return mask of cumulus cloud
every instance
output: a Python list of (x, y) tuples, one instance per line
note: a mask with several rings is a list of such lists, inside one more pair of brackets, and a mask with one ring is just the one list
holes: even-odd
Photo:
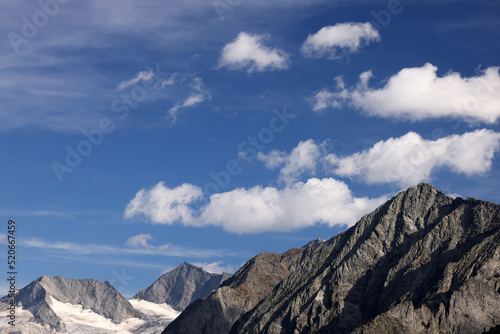
[(172, 244), (167, 244), (159, 246), (155, 246), (149, 243), (149, 242), (154, 240), (150, 234), (140, 234), (135, 236), (131, 237), (127, 240), (126, 245), (133, 248), (153, 249), (156, 250), (164, 250), (170, 247), (171, 245)]
[(416, 133), (411, 132), (401, 137), (378, 142), (372, 148), (344, 157), (338, 157), (334, 154), (330, 154), (324, 158), (334, 167), (331, 172), (337, 175), (352, 178), (357, 178), (368, 184), (394, 182), (404, 187), (414, 185), (420, 182), (431, 180), (433, 172), (442, 167), (447, 167), (453, 172), (468, 175), (476, 174), (481, 175), (491, 170), (493, 156), (500, 150), (500, 134), (489, 130), (483, 129), (461, 135), (453, 135), (433, 141), (424, 139)]
[(380, 88), (372, 88), (368, 84), (373, 74), (369, 71), (361, 74), (359, 83), (354, 87), (347, 89), (341, 79), (337, 79), (338, 85), (336, 91), (321, 90), (313, 98), (313, 110), (320, 110), (328, 107), (337, 108), (343, 105), (347, 104), (364, 111), (370, 115), (383, 117), (416, 121), (432, 118), (451, 117), (459, 117), (471, 122), (495, 123), (500, 116), (500, 82), (499, 67), (490, 67), (473, 77), (462, 77), (459, 73), (450, 72), (441, 77), (437, 76), (437, 67), (428, 63), (421, 67), (406, 68), (386, 80), (385, 85)]
[[(434, 173), (443, 167), (456, 174), (471, 175), (483, 175), (491, 169), (494, 156), (500, 149), (500, 133), (483, 129), (458, 135), (453, 135), (435, 140), (427, 140), (412, 131), (399, 138), (391, 138), (377, 143), (371, 148), (342, 157), (327, 151), (323, 144), (316, 144), (312, 139), (299, 143), (290, 153), (274, 151), (268, 154), (260, 154), (259, 158), (269, 168), (280, 168), (280, 180), (284, 181), (283, 188), (257, 186), (246, 188), (238, 188), (227, 192), (212, 194), (204, 203), (201, 188), (187, 184), (171, 189), (160, 183), (149, 190), (142, 189), (128, 205), (124, 215), (127, 219), (141, 214), (153, 223), (172, 224), (176, 223), (193, 226), (218, 226), (229, 232), (238, 234), (280, 231), (285, 232), (312, 226), (319, 223), (330, 225), (353, 225), (361, 216), (370, 212), (386, 200), (385, 196), (377, 198), (356, 197), (345, 183), (329, 176), (346, 177), (369, 184), (380, 183), (394, 183), (402, 187), (412, 186), (421, 182), (431, 180)], [(304, 182), (298, 181), (299, 177), (308, 177), (320, 170), (328, 176), (323, 178), (310, 178)], [(148, 245), (149, 237), (144, 235), (133, 240), (138, 244)]]
[(269, 35), (252, 35), (241, 31), (238, 36), (231, 42), (224, 47), (221, 53), (219, 60), (218, 68), (225, 67), (232, 70), (234, 69), (239, 70), (246, 69), (249, 73), (255, 71), (262, 72), (272, 70), (280, 70), (288, 68), (288, 55), (283, 51), (277, 48), (271, 48), (262, 44), (264, 40), (269, 39)]
[(370, 212), (385, 201), (385, 197), (372, 199), (364, 197), (360, 198), (355, 197), (345, 183), (331, 178), (319, 179), (313, 178), (304, 183), (300, 182), (289, 185), (283, 189), (279, 189), (272, 187), (262, 187), (258, 186), (248, 189), (239, 188), (229, 192), (211, 195), (210, 202), (202, 211), (201, 219), (210, 224), (221, 226), (227, 231), (240, 234), (245, 233), (257, 233), (275, 231), (289, 231), (312, 226), (317, 223), (332, 225), (345, 225), (352, 226), (362, 216)]
[(210, 263), (202, 262), (198, 262), (192, 263), (193, 265), (201, 268), (206, 271), (210, 273), (216, 274), (229, 273), (233, 273), (237, 270), (234, 266), (228, 265), (223, 266), (223, 261), (217, 261), (215, 262)]
[(170, 189), (162, 181), (150, 189), (141, 189), (127, 206), (124, 215), (125, 218), (130, 218), (138, 216), (145, 216), (154, 223), (163, 224), (172, 224), (175, 222), (180, 222), (186, 225), (194, 224), (194, 219), (190, 204), (197, 201), (203, 196), (201, 188), (190, 184), (186, 184)]
[(321, 147), (316, 144), (311, 138), (309, 140), (301, 142), (288, 154), (275, 150), (271, 151), (269, 154), (265, 154), (259, 151), (257, 158), (265, 163), (266, 167), (270, 169), (273, 169), (284, 164), (280, 171), (279, 178), (282, 181), (286, 183), (290, 183), (295, 181), (302, 175), (306, 173), (313, 174), (316, 168), (316, 164), (320, 155)]
[(350, 22), (348, 23), (340, 23), (333, 26), (328, 26), (324, 27), (314, 34), (308, 36), (301, 49), (302, 54), (306, 57), (336, 59), (341, 58), (345, 52), (353, 53), (357, 52), (360, 48), (373, 42), (377, 42), (381, 40), (379, 33), (370, 23), (362, 23)]
[[(289, 231), (311, 226), (317, 223), (321, 223), (331, 225), (352, 225), (363, 215), (370, 212), (383, 202), (387, 198), (358, 198), (353, 195), (347, 185), (343, 182), (329, 178), (321, 179), (313, 178), (305, 182), (288, 183), (284, 189), (257, 186), (249, 189), (239, 188), (228, 192), (211, 195), (206, 205), (199, 207), (185, 205), (183, 214), (177, 214), (169, 208), (172, 197), (170, 191), (177, 189), (165, 189), (163, 182), (149, 190), (141, 190), (128, 206), (126, 212), (125, 217), (130, 218), (134, 216), (127, 211), (139, 212), (153, 222), (171, 224), (175, 222), (186, 225), (201, 226), (219, 226), (227, 231), (240, 234), (247, 233), (257, 233), (273, 231)], [(134, 243), (148, 243), (149, 237), (134, 238)], [(197, 192), (195, 196), (189, 196), (183, 203), (190, 203), (198, 196)], [(198, 190), (196, 186), (188, 186)], [(158, 187), (162, 192), (155, 191)], [(188, 187), (187, 184), (180, 187)], [(182, 217), (187, 215), (188, 219)]]

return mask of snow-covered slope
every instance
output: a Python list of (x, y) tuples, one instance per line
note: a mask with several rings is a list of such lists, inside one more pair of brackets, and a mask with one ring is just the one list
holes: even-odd
[[(142, 333), (147, 334), (160, 333), (171, 321), (177, 317), (180, 312), (173, 310), (168, 304), (157, 304), (145, 301), (133, 300), (130, 301), (134, 308), (142, 314), (142, 318), (129, 318), (117, 324), (89, 309), (85, 309), (80, 305), (76, 305), (61, 302), (50, 296), (51, 308), (64, 324), (68, 334), (137, 334)], [(46, 325), (44, 326), (37, 323), (35, 318), (29, 310), (16, 309), (16, 326), (14, 327), (3, 324), (0, 329), (0, 333), (12, 334), (16, 333), (31, 334), (52, 334), (57, 332)], [(0, 302), (0, 318), (6, 318), (7, 314), (6, 310), (7, 304)]]
[[(157, 304), (142, 300), (127, 300), (113, 287), (107, 282), (103, 283), (95, 280), (75, 280), (59, 277), (43, 276), (17, 292), (16, 318), (15, 327), (11, 326), (5, 321), (0, 322), (0, 333), (23, 334), (67, 333), (74, 334), (86, 333), (99, 334), (117, 333), (130, 334), (140, 333), (149, 334), (161, 332), (179, 313), (167, 304)], [(0, 318), (7, 319), (7, 313), (8, 299), (5, 297), (0, 300)]]

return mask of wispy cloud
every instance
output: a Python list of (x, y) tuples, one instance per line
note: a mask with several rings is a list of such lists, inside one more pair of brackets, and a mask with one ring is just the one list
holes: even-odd
[(59, 241), (49, 241), (36, 238), (28, 238), (20, 241), (21, 247), (33, 248), (51, 251), (63, 251), (71, 254), (84, 255), (133, 255), (149, 255), (173, 257), (182, 257), (203, 258), (228, 256), (227, 250), (213, 250), (207, 249), (187, 248), (176, 245), (167, 245), (146, 247), (141, 247), (140, 243), (135, 243), (133, 247), (119, 247), (95, 244), (88, 244)]
[(150, 234), (141, 234), (129, 238), (126, 243), (127, 246), (137, 249), (137, 248), (150, 249), (162, 251), (168, 249), (171, 245), (172, 244), (167, 244), (159, 246), (154, 246), (148, 242), (154, 240)]
[(115, 212), (98, 210), (76, 211), (66, 211), (44, 210), (24, 210), (4, 209), (0, 209), (0, 215), (11, 217), (53, 217), (69, 219), (75, 219), (79, 217), (86, 216), (115, 216), (118, 214)]
[(210, 93), (204, 88), (203, 83), (201, 78), (197, 77), (193, 77), (188, 85), (191, 89), (189, 96), (182, 101), (176, 103), (172, 108), (168, 110), (168, 116), (172, 119), (172, 123), (175, 123), (177, 119), (177, 116), (181, 109), (192, 107), (205, 101), (211, 99)]
[(139, 83), (140, 82), (146, 83), (150, 81), (154, 78), (155, 74), (152, 70), (147, 70), (149, 71), (141, 71), (137, 73), (136, 77), (133, 78), (127, 81), (122, 82), (118, 85), (117, 90), (122, 90), (131, 86), (133, 86)]

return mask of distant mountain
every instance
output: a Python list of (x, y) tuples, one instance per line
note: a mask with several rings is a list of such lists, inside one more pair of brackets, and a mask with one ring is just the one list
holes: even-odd
[(92, 279), (76, 280), (59, 277), (44, 276), (35, 280), (27, 286), (20, 290), (16, 299), (19, 305), (24, 309), (30, 309), (36, 320), (44, 325), (48, 325), (59, 332), (66, 331), (65, 324), (53, 309), (54, 299), (58, 302), (74, 305), (81, 305), (83, 309), (87, 309), (110, 320), (114, 323), (119, 323), (128, 318), (141, 318), (141, 313), (132, 307), (130, 303), (108, 282), (103, 283)]
[(500, 205), (473, 199), (451, 198), (426, 183), (400, 193), (370, 214), (363, 217), (355, 226), (327, 241), (301, 250), (293, 250), (281, 255), (264, 253), (252, 259), (229, 280), (203, 300), (195, 302), (167, 327), (163, 333), (321, 333), (487, 333), (500, 325)]
[(235, 275), (226, 281), (216, 290), (211, 293), (203, 300), (197, 300), (185, 309), (179, 317), (170, 324), (163, 333), (175, 334), (227, 333), (234, 322), (246, 312), (250, 311), (262, 299), (283, 279), (289, 275), (303, 262), (310, 258), (312, 254), (319, 251), (323, 244), (319, 243), (308, 248), (293, 249), (283, 254), (269, 253), (262, 253), (248, 261)]
[[(155, 334), (162, 331), (179, 313), (166, 304), (158, 304), (136, 300), (128, 301), (113, 287), (107, 282), (103, 283), (92, 279), (76, 280), (59, 277), (44, 276), (35, 280), (27, 286), (20, 290), (17, 296), (18, 306), (16, 310), (16, 327), (0, 325), (0, 333), (4, 334), (51, 334), (58, 332), (73, 334), (106, 334), (119, 333), (142, 334)], [(0, 299), (0, 318), (6, 318), (8, 311), (7, 307), (8, 299), (5, 297)]]
[(209, 273), (202, 269), (191, 264), (185, 262), (175, 269), (164, 274), (148, 288), (140, 291), (132, 299), (143, 300), (159, 304), (166, 303), (176, 310), (181, 311), (185, 309), (188, 305), (197, 299), (203, 299), (211, 292), (219, 287), (223, 281), (232, 276), (226, 273), (222, 274), (215, 274)]
[(304, 248), (305, 248), (325, 242), (327, 240), (320, 238), (315, 239), (310, 241), (305, 245), (301, 247)]

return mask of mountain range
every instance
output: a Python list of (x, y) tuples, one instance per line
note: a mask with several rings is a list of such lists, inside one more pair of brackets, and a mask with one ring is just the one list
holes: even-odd
[(500, 329), (500, 205), (475, 199), (452, 198), (427, 184), (421, 184), (400, 193), (360, 220), (353, 227), (329, 240), (317, 239), (300, 248), (290, 250), (282, 254), (262, 253), (249, 260), (233, 276), (212, 274), (187, 263), (163, 275), (149, 287), (140, 291), (128, 301), (107, 282), (43, 276), (19, 291), (17, 299), (24, 322), (20, 332), (2, 326), (0, 333), (51, 333), (55, 331), (75, 333), (161, 333), (168, 334), (289, 333), (497, 333)]
[[(0, 329), (0, 333), (30, 333), (37, 334), (58, 332), (59, 333), (160, 333), (193, 299), (205, 297), (231, 275), (227, 274), (215, 274), (209, 273), (191, 264), (185, 262), (177, 268), (164, 274), (148, 288), (142, 290), (129, 300), (125, 299), (109, 282), (101, 282), (91, 279), (76, 280), (60, 277), (43, 276), (35, 280), (18, 292), (16, 299), (19, 309), (17, 313), (18, 324), (12, 328), (5, 326)], [(7, 299), (3, 298), (0, 302), (2, 310), (6, 310)]]

